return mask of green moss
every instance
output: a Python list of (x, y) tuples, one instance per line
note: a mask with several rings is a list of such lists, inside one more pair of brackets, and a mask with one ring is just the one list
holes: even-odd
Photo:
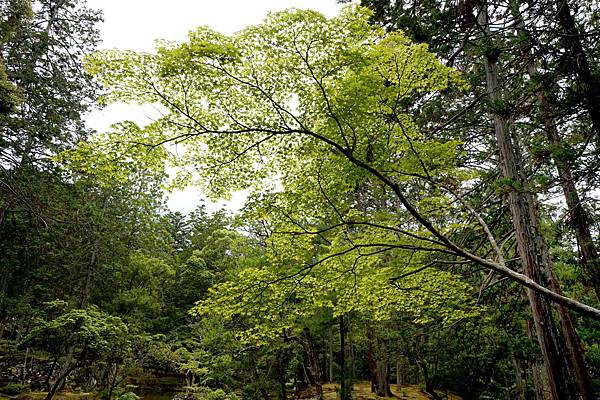
[(12, 396), (25, 393), (29, 393), (30, 389), (29, 385), (22, 384), (18, 383), (9, 383), (9, 384), (5, 386), (0, 388), (0, 393), (2, 393), (6, 395)]

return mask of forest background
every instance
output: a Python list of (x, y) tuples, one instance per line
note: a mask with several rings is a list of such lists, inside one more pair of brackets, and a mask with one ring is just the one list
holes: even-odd
[[(369, 2), (346, 7), (330, 19), (314, 11), (291, 10), (270, 14), (263, 22), (227, 36), (205, 27), (191, 31), (186, 42), (161, 41), (154, 52), (96, 51), (101, 14), (76, 0), (44, 1), (6, 0), (1, 2), (0, 138), (0, 322), (2, 391), (7, 394), (44, 390), (48, 400), (61, 391), (92, 392), (103, 398), (134, 399), (143, 379), (172, 379), (192, 397), (222, 398), (323, 397), (323, 382), (336, 382), (340, 399), (351, 398), (353, 381), (368, 380), (376, 396), (391, 396), (393, 379), (400, 397), (405, 384), (421, 384), (424, 392), (437, 399), (452, 390), (463, 398), (594, 399), (600, 386), (598, 228), (598, 146), (600, 119), (598, 4), (594, 0)], [(164, 187), (178, 188), (195, 183), (214, 200), (245, 189), (250, 195), (238, 214), (208, 212), (202, 203), (189, 215), (167, 211)], [(121, 122), (93, 135), (82, 120), (91, 107), (115, 102), (153, 105), (161, 114), (149, 123)]]

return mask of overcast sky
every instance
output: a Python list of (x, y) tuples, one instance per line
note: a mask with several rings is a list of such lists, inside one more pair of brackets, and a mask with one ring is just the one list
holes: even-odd
[[(184, 41), (188, 31), (198, 26), (206, 25), (225, 34), (231, 34), (247, 26), (261, 22), (268, 12), (280, 10), (291, 7), (308, 8), (320, 11), (329, 17), (336, 15), (341, 6), (333, 0), (176, 0), (87, 0), (90, 8), (104, 10), (104, 22), (101, 26), (102, 49), (117, 48), (151, 52), (154, 48), (154, 39), (163, 39)], [(128, 107), (123, 105), (113, 105), (92, 113), (87, 120), (90, 127), (100, 131), (106, 130), (111, 124), (126, 119), (144, 123), (153, 115), (153, 110), (149, 108)], [(187, 213), (194, 209), (202, 197), (197, 189), (191, 188), (171, 194), (169, 200), (169, 208)], [(220, 202), (207, 205), (213, 210), (225, 205), (228, 209), (237, 210), (244, 201), (244, 194), (236, 194), (230, 202)]]

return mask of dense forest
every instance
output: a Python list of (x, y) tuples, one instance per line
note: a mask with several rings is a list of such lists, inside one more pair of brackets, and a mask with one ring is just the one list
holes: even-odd
[[(84, 0), (0, 0), (0, 399), (190, 400), (287, 399), (479, 399), (592, 400), (600, 396), (600, 2), (595, 0), (365, 0), (344, 5), (333, 19), (314, 11), (293, 9), (268, 14), (263, 22), (227, 36), (207, 27), (192, 28), (186, 42), (158, 41), (154, 53), (97, 49), (102, 12), (88, 8)], [(209, 199), (227, 198), (240, 189), (250, 193), (241, 211), (211, 211), (200, 201), (192, 213), (173, 212), (165, 205), (169, 190), (197, 185)], [(154, 106), (160, 115), (143, 125), (127, 119), (100, 133), (86, 127), (85, 116), (93, 109), (118, 102)]]

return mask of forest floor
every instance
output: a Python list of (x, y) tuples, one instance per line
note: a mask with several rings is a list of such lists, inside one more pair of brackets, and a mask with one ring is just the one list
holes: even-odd
[[(63, 392), (59, 392), (54, 395), (53, 400), (89, 400), (94, 399), (96, 393), (79, 393)], [(11, 396), (0, 394), (0, 400), (6, 400), (18, 398), (30, 398), (34, 400), (42, 400), (46, 398), (47, 392), (34, 391), (15, 396)]]
[[(434, 397), (424, 392), (418, 385), (403, 385), (401, 389), (397, 390), (396, 385), (391, 385), (391, 390), (395, 397), (394, 398), (406, 400), (430, 400)], [(370, 382), (358, 382), (353, 385), (352, 398), (354, 400), (368, 400), (383, 399), (370, 392)], [(339, 385), (334, 383), (323, 385), (324, 395), (324, 400), (336, 400), (338, 397)], [(455, 394), (451, 393), (446, 394), (445, 392), (437, 391), (442, 399), (453, 400), (461, 400), (461, 397)]]
[[(427, 394), (418, 385), (403, 385), (399, 391), (394, 384), (391, 388), (394, 397), (390, 400), (398, 399), (405, 400), (432, 400), (431, 395)], [(352, 400), (383, 400), (383, 398), (377, 396), (370, 391), (370, 382), (359, 382), (354, 384), (352, 394)], [(91, 400), (95, 398), (95, 393), (77, 393), (61, 392), (54, 396), (53, 400)], [(339, 395), (339, 384), (331, 383), (323, 384), (324, 400), (336, 400)], [(154, 395), (147, 393), (141, 393), (141, 400), (167, 400), (173, 396), (161, 393), (160, 395)], [(441, 391), (437, 391), (441, 398), (445, 400), (462, 400), (461, 397), (453, 393), (446, 393)], [(32, 392), (26, 394), (34, 400), (42, 400), (46, 397), (46, 392)], [(10, 400), (13, 396), (6, 396), (0, 393), (0, 400)], [(305, 396), (301, 396), (301, 398), (310, 398), (310, 394), (304, 392)]]

